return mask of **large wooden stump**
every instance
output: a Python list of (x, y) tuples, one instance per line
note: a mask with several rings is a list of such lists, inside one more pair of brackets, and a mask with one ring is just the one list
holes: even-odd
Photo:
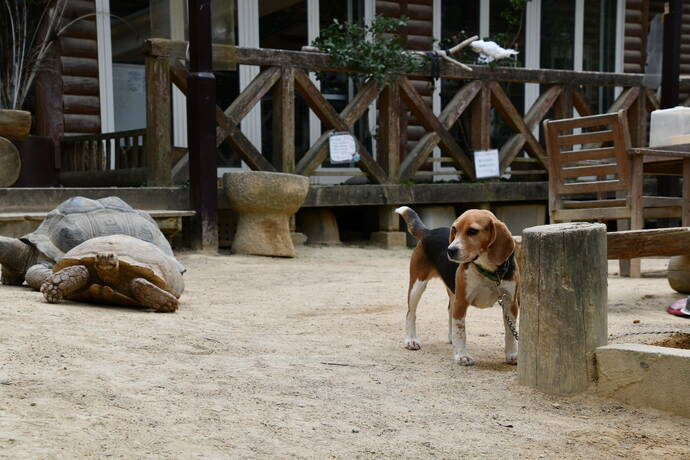
[(8, 187), (14, 184), (18, 179), (21, 169), (21, 162), (18, 150), (14, 144), (7, 139), (0, 137), (0, 187)]
[(576, 222), (533, 227), (523, 230), (521, 265), (520, 341), (518, 363), (518, 383), (552, 394), (573, 394), (586, 390), (595, 378), (594, 350), (607, 343), (607, 238), (605, 225)]
[(16, 141), (22, 140), (26, 138), (31, 128), (31, 113), (26, 111), (16, 110), (0, 109), (0, 136)]

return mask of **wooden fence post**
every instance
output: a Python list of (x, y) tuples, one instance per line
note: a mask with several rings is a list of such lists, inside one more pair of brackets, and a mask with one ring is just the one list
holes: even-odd
[(480, 92), (476, 96), (471, 105), (471, 117), (470, 121), (471, 131), (470, 138), (471, 148), (474, 150), (487, 150), (491, 148), (491, 90), (488, 82), (483, 80)]
[(191, 245), (193, 249), (201, 249), (209, 251), (218, 251), (218, 207), (216, 121), (216, 81), (212, 69), (212, 52), (210, 0), (188, 0), (189, 22), (189, 34), (190, 72), (187, 81), (188, 85), (187, 110), (188, 130), (190, 189), (190, 197), (196, 213), (192, 219), (191, 232)]
[(518, 363), (518, 383), (552, 394), (565, 395), (584, 391), (596, 379), (594, 357), (594, 349), (607, 343), (607, 243), (606, 226), (602, 224), (578, 223), (564, 223), (527, 228), (523, 232), (521, 254), (521, 300), (519, 326), (520, 339)]
[(171, 116), (171, 88), (169, 67), (169, 56), (163, 55), (147, 55), (145, 59), (146, 93), (146, 151), (147, 185), (154, 186), (171, 186), (172, 172)]
[(272, 95), (273, 105), (273, 165), (279, 171), (287, 173), (293, 173), (295, 169), (295, 101), (294, 68), (286, 66), (281, 68), (281, 78), (274, 86)]
[(388, 87), (384, 88), (379, 99), (378, 152), (378, 157), (379, 163), (383, 168), (387, 174), (387, 182), (396, 184), (399, 180), (400, 168), (400, 112), (401, 108), (399, 90), (399, 85), (396, 81), (391, 83)]

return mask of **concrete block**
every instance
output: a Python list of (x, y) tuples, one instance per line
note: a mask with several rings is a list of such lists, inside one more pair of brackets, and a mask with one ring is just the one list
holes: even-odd
[(373, 232), (370, 238), (372, 242), (386, 249), (402, 248), (406, 247), (406, 232)]
[(328, 245), (341, 245), (339, 230), (336, 219), (332, 211), (326, 208), (302, 208), (297, 215), (297, 226), (302, 233), (306, 234), (307, 244)]
[(670, 348), (639, 344), (617, 344), (596, 348), (596, 356), (598, 375), (597, 393), (639, 407), (651, 407), (690, 418), (690, 397), (688, 397), (688, 387), (690, 380), (690, 350)]
[(501, 205), (494, 208), (494, 213), (498, 219), (505, 223), (513, 235), (521, 235), (523, 229), (530, 227), (544, 225), (546, 222), (546, 205), (538, 204), (523, 204), (519, 205)]

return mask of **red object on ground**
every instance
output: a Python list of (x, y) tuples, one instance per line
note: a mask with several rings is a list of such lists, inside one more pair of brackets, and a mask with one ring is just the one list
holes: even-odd
[(675, 302), (668, 307), (666, 311), (670, 314), (681, 317), (690, 318), (690, 306), (688, 306), (688, 299), (680, 299)]

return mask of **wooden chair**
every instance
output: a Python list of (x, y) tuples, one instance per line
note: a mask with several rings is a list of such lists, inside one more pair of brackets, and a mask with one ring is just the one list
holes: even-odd
[[(629, 222), (629, 229), (635, 230), (644, 228), (644, 218), (672, 217), (681, 215), (681, 202), (679, 198), (643, 197), (643, 157), (633, 153), (625, 111), (614, 113), (576, 118), (544, 121), (544, 126), (549, 163), (549, 206), (551, 222), (620, 220)], [(630, 263), (621, 261), (621, 274), (640, 277), (639, 259)]]

